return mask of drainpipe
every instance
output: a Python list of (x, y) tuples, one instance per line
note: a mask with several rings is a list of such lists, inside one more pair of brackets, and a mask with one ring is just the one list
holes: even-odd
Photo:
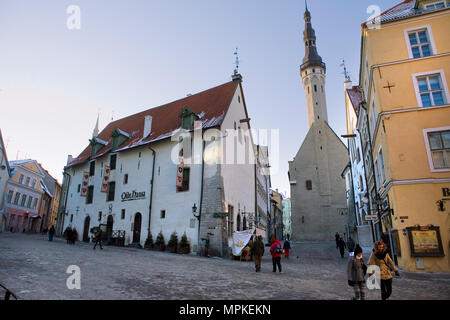
[(154, 184), (154, 174), (155, 168), (156, 152), (149, 146), (148, 148), (152, 151), (153, 155), (152, 175), (151, 182), (150, 202), (149, 205), (149, 214), (148, 229), (148, 233), (147, 240), (149, 237), (149, 235), (151, 231), (150, 227), (151, 225), (151, 219), (152, 207), (152, 203)]
[(197, 255), (200, 255), (200, 247), (201, 243), (200, 234), (200, 226), (202, 207), (203, 196), (204, 180), (204, 158), (205, 142), (202, 136), (202, 142), (201, 161), (202, 166), (201, 173), (201, 182), (200, 201), (199, 207), (198, 226)]

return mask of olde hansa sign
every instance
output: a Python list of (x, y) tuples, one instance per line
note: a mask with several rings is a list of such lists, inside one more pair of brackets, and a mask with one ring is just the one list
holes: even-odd
[(145, 199), (145, 191), (139, 192), (138, 192), (134, 190), (131, 192), (123, 192), (121, 196), (122, 202), (127, 201), (138, 200)]

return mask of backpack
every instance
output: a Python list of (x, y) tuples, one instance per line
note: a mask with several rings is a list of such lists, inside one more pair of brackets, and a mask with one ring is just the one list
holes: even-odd
[(282, 253), (282, 249), (280, 245), (278, 244), (276, 244), (274, 250), (274, 251), (276, 254), (280, 254)]

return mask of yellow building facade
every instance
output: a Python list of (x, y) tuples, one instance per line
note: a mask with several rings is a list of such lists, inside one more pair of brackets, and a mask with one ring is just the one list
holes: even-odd
[(379, 210), (383, 232), (392, 234), (389, 245), (393, 246), (399, 267), (407, 271), (450, 272), (450, 97), (449, 93), (450, 67), (450, 1), (423, 1), (407, 0), (383, 13), (372, 21), (362, 25), (360, 85), (364, 93), (367, 108), (373, 154), (373, 163), (376, 179), (376, 192), (381, 199)]

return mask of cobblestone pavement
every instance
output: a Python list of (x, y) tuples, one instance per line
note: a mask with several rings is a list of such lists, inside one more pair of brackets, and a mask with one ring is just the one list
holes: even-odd
[[(294, 243), (290, 260), (282, 260), (283, 273), (273, 273), (270, 255), (267, 248), (263, 259), (262, 272), (255, 274), (253, 262), (244, 262), (218, 258), (208, 258), (191, 255), (183, 255), (132, 248), (105, 246), (104, 250), (92, 250), (92, 244), (80, 243), (68, 246), (62, 238), (56, 238), (50, 243), (44, 235), (0, 233), (0, 282), (23, 299), (190, 299), (195, 300), (224, 299), (245, 300), (294, 299), (298, 300), (307, 299), (349, 300), (353, 294), (352, 288), (347, 285), (346, 270), (347, 258), (341, 259), (333, 243)], [(413, 274), (402, 272), (402, 278), (394, 278), (392, 299), (433, 299), (446, 300), (450, 299), (450, 274)], [(81, 290), (69, 290), (65, 284), (69, 276), (66, 272), (69, 265), (78, 265), (81, 270)], [(380, 300), (380, 290), (369, 290), (368, 300)]]

